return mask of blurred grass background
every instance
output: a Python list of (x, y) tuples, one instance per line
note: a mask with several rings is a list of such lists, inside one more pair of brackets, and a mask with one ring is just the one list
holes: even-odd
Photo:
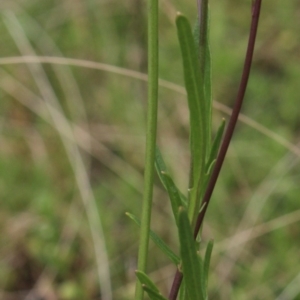
[[(104, 299), (104, 294), (118, 300), (133, 299), (137, 248), (138, 229), (125, 215), (126, 210), (139, 216), (141, 210), (146, 98), (146, 83), (134, 74), (110, 67), (115, 66), (143, 73), (147, 71), (146, 50), (146, 2), (139, 0), (116, 1), (112, 0), (14, 1), (4, 0), (0, 2), (1, 15), (0, 22), (1, 47), (0, 52), (0, 142), (0, 299)], [(298, 148), (300, 117), (299, 103), (300, 57), (299, 27), (300, 23), (300, 5), (298, 0), (282, 1), (263, 1), (260, 25), (253, 67), (243, 110), (244, 116), (238, 126), (208, 212), (203, 232), (204, 243), (212, 237), (215, 241), (210, 281), (210, 299), (300, 299), (299, 252), (300, 243), (299, 170), (300, 147)], [(189, 16), (193, 23), (196, 18), (196, 1), (162, 0), (160, 18), (160, 77), (175, 84), (160, 89), (159, 107), (158, 142), (177, 184), (186, 192), (189, 161), (188, 148), (188, 111), (183, 89), (182, 67), (174, 22), (177, 9)], [(216, 102), (213, 114), (214, 131), (233, 103), (241, 74), (250, 20), (250, 1), (225, 0), (219, 1), (211, 0), (211, 47), (213, 62), (213, 95)], [(177, 238), (166, 194), (156, 179), (152, 226), (177, 252)], [(166, 295), (169, 289), (175, 269), (151, 242), (150, 247), (149, 274)], [(65, 58), (41, 64), (8, 58), (35, 55), (46, 57), (52, 56)], [(71, 61), (66, 58), (92, 61), (88, 68)]]

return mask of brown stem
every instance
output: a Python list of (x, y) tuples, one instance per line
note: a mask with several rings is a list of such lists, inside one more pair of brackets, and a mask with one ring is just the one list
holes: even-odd
[(178, 270), (177, 271), (174, 278), (171, 290), (170, 289), (169, 299), (175, 300), (177, 297), (178, 293), (183, 277), (183, 273)]
[(198, 12), (198, 22), (200, 26), (201, 23), (202, 9), (202, 0), (197, 0)]
[[(205, 214), (221, 169), (234, 131), (241, 108), (243, 101), (249, 77), (252, 61), (258, 26), (261, 4), (262, 0), (256, 0), (252, 7), (252, 19), (249, 37), (247, 50), (245, 59), (243, 71), (237, 95), (233, 110), (224, 137), (214, 168), (205, 193), (202, 201), (202, 205), (203, 209), (199, 214), (197, 219), (194, 234), (195, 239), (198, 234), (199, 230), (202, 225)], [(177, 270), (168, 299), (171, 300), (176, 300), (181, 283), (184, 275)]]

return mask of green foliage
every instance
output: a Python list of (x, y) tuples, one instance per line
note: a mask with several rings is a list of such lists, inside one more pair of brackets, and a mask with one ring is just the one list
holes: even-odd
[(219, 127), (212, 145), (210, 155), (207, 162), (206, 167), (206, 173), (210, 173), (209, 170), (211, 169), (211, 165), (216, 158), (219, 150), (223, 135), (225, 127), (225, 120), (223, 119), (221, 124)]
[[(194, 41), (192, 31), (187, 18), (180, 14), (177, 15), (176, 22), (179, 43), (180, 45), (183, 65), (185, 85), (187, 93), (190, 121), (190, 150), (191, 154), (190, 177), (190, 184), (187, 208), (189, 212), (189, 216), (182, 204), (181, 195), (173, 180), (167, 172), (167, 168), (160, 151), (157, 146), (155, 164), (158, 175), (169, 196), (174, 218), (178, 227), (180, 248), (180, 255), (182, 267), (182, 271), (185, 283), (185, 290), (181, 296), (182, 300), (186, 294), (189, 300), (205, 300), (207, 297), (208, 270), (212, 248), (212, 244), (209, 244), (206, 253), (204, 267), (201, 257), (198, 256), (197, 251), (196, 242), (193, 235), (193, 229), (201, 204), (201, 196), (210, 176), (213, 164), (216, 157), (221, 142), (221, 138), (224, 130), (225, 122), (221, 124), (212, 147), (210, 150), (211, 122), (211, 90), (210, 57), (208, 42), (208, 4), (206, 0), (203, 2), (204, 10), (200, 24), (202, 31), (199, 38), (199, 58), (196, 49), (198, 48)], [(147, 291), (151, 299), (158, 299), (156, 294), (158, 291), (143, 271), (138, 271), (137, 275), (145, 290), (147, 286)], [(155, 242), (167, 255), (171, 260), (173, 255), (165, 244), (149, 229), (150, 234)], [(146, 234), (141, 230), (141, 239)], [(139, 225), (140, 223), (135, 217), (131, 216)], [(205, 62), (207, 58), (210, 62)]]
[(189, 216), (193, 225), (200, 205), (200, 200), (199, 196), (204, 177), (205, 171), (206, 147), (209, 138), (209, 134), (207, 125), (208, 117), (206, 114), (207, 108), (207, 104), (205, 101), (203, 81), (203, 77), (201, 75), (200, 68), (192, 32), (189, 22), (183, 15), (178, 15), (176, 21), (178, 37), (181, 49), (184, 73), (185, 85), (187, 92), (190, 117), (190, 137), (191, 159), (191, 171), (189, 205)]
[[(153, 241), (168, 258), (176, 265), (177, 265), (180, 263), (180, 259), (170, 248), (156, 233), (151, 230), (150, 231), (150, 237)], [(132, 214), (128, 213), (125, 214), (136, 223), (139, 227), (141, 226), (141, 222), (140, 221), (137, 217)]]
[(160, 294), (156, 292), (147, 286), (145, 285), (143, 285), (143, 289), (147, 292), (151, 300), (168, 300)]
[(210, 263), (213, 247), (213, 240), (210, 240), (207, 246), (204, 259), (203, 268), (203, 277), (205, 281), (205, 287), (204, 285), (205, 293), (205, 300), (208, 296), (207, 293), (208, 287), (208, 283), (209, 271)]
[(144, 273), (140, 271), (136, 271), (136, 275), (141, 284), (142, 284), (143, 290), (147, 292), (151, 300), (166, 300), (159, 292), (158, 288), (156, 286), (148, 276)]
[(141, 283), (142, 284), (146, 286), (150, 289), (154, 291), (155, 292), (159, 292), (158, 288), (156, 286), (152, 281), (145, 273), (140, 271), (136, 271), (136, 275), (138, 279)]
[(178, 228), (180, 244), (180, 251), (182, 262), (182, 267), (186, 285), (186, 292), (189, 300), (205, 300), (205, 286), (203, 286), (204, 278), (203, 267), (198, 256), (197, 252), (196, 243), (194, 239), (192, 230), (189, 219), (187, 213), (184, 208), (179, 208), (179, 217)]
[(167, 191), (169, 196), (173, 213), (176, 222), (177, 224), (178, 219), (177, 214), (178, 210), (181, 205), (186, 205), (185, 201), (182, 196), (182, 195), (179, 190), (176, 186), (173, 180), (169, 174), (167, 173), (167, 169), (159, 148), (157, 146), (156, 151), (156, 157), (155, 164), (157, 172), (158, 175), (163, 185)]
[(225, 127), (225, 120), (223, 120), (216, 134), (214, 141), (213, 141), (209, 157), (206, 163), (206, 170), (204, 182), (203, 186), (202, 191), (205, 191), (206, 188), (215, 164), (219, 149), (221, 144), (224, 131)]
[[(91, 183), (91, 190), (85, 192), (94, 194), (103, 227), (112, 279), (113, 299), (124, 300), (133, 299), (134, 264), (137, 248), (136, 226), (124, 214), (125, 210), (140, 216), (142, 201), (144, 158), (142, 136), (144, 132), (146, 88), (144, 82), (130, 75), (119, 75), (108, 66), (116, 66), (146, 73), (146, 10), (142, 1), (83, 1), (74, 3), (46, 1), (7, 1), (2, 6), (14, 14), (36, 53), (40, 55), (90, 60), (90, 67), (50, 64), (42, 64), (51, 89), (64, 109), (64, 113), (76, 133), (76, 141)], [(212, 237), (216, 240), (211, 262), (208, 293), (217, 298), (246, 300), (251, 299), (276, 299), (299, 272), (295, 259), (299, 256), (299, 219), (297, 215), (299, 194), (299, 165), (296, 161), (300, 113), (298, 108), (299, 72), (299, 36), (300, 19), (294, 16), (299, 12), (299, 0), (264, 2), (263, 17), (260, 22), (260, 35), (243, 113), (290, 143), (296, 151), (292, 154), (286, 146), (260, 132), (250, 123), (246, 123), (241, 119), (209, 210), (208, 224), (203, 229), (200, 251), (205, 266), (205, 241)], [(79, 173), (71, 167), (53, 123), (48, 121), (44, 99), (37, 101), (40, 94), (28, 69), (31, 64), (7, 62), (7, 57), (20, 56), (22, 52), (13, 40), (2, 15), (0, 21), (1, 48), (0, 95), (1, 128), (0, 167), (0, 244), (1, 248), (0, 279), (1, 292), (4, 299), (17, 298), (25, 291), (40, 283), (49, 286), (49, 292), (59, 299), (98, 299), (100, 294), (92, 238), (74, 174)], [(211, 2), (211, 37), (213, 92), (214, 105), (211, 131), (215, 137), (221, 119), (225, 117), (235, 95), (248, 32), (251, 0), (237, 3), (236, 1)], [(178, 191), (183, 203), (187, 197), (190, 152), (187, 140), (189, 132), (185, 97), (181, 86), (173, 85), (174, 90), (161, 87), (159, 91), (159, 145), (167, 164), (167, 171)], [(183, 11), (195, 24), (195, 2), (172, 1), (161, 6), (160, 23), (160, 77), (182, 86), (182, 65), (172, 9)], [(152, 229), (171, 250), (179, 247), (173, 220), (174, 216), (159, 183), (155, 181)], [(165, 294), (169, 288), (170, 260), (157, 246), (151, 243), (147, 272)], [(231, 235), (252, 227), (254, 235), (232, 248)], [(214, 165), (214, 156), (207, 149), (204, 186)], [(229, 264), (232, 268), (218, 290), (213, 290), (220, 282), (219, 271)], [(185, 283), (183, 279), (180, 300), (185, 297)], [(228, 258), (232, 253), (238, 262)], [(75, 141), (69, 136), (65, 136), (66, 141)], [(63, 125), (60, 130), (66, 134), (66, 129)], [(227, 106), (224, 110), (218, 101)]]

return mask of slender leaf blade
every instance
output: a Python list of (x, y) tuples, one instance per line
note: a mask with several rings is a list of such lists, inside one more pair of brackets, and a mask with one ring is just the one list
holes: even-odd
[(201, 290), (203, 297), (203, 299), (207, 300), (206, 299), (206, 282), (204, 276), (203, 267), (204, 269), (204, 263), (202, 258), (198, 250), (197, 254), (200, 267), (201, 271), (201, 275), (200, 282)]
[[(200, 68), (204, 82), (204, 86), (205, 100), (206, 104), (205, 106), (206, 110), (205, 113), (207, 118), (206, 119), (207, 122), (206, 125), (208, 129), (209, 135), (211, 134), (211, 124), (212, 108), (211, 73), (211, 58), (209, 38), (210, 25), (209, 14), (209, 6), (208, 4), (209, 0), (202, 0), (201, 5), (200, 29), (199, 32), (200, 35), (199, 40), (199, 54)], [(207, 141), (207, 154), (210, 148), (210, 137), (209, 137)]]
[(186, 291), (185, 280), (183, 277), (179, 292), (179, 300), (189, 300), (187, 294), (186, 296)]
[(191, 190), (189, 202), (189, 216), (193, 224), (196, 217), (197, 212), (200, 205), (200, 198), (198, 197), (199, 189), (201, 186), (201, 180), (203, 180), (205, 170), (206, 148), (206, 144), (208, 141), (208, 134), (206, 126), (206, 109), (203, 78), (202, 79), (198, 58), (191, 28), (187, 18), (180, 14), (176, 18), (177, 31), (182, 55), (184, 73), (185, 85), (187, 92), (188, 103), (190, 115), (190, 130), (191, 166)]
[(187, 198), (184, 194), (179, 191), (182, 205), (183, 205), (186, 209), (188, 205), (188, 201)]
[(165, 180), (163, 176), (162, 175), (163, 172), (167, 172), (167, 168), (163, 158), (160, 150), (158, 146), (156, 146), (155, 159), (155, 165), (157, 172), (158, 175), (165, 189), (167, 190), (167, 188)]
[[(150, 230), (150, 237), (153, 241), (164, 254), (176, 265), (179, 265), (180, 261), (180, 259), (170, 248), (154, 231)], [(141, 225), (141, 223), (139, 219), (135, 216), (134, 215), (127, 212), (126, 215), (131, 219), (140, 227)]]
[[(216, 162), (216, 160), (222, 139), (223, 134), (225, 129), (225, 120), (223, 119), (221, 124), (219, 127), (216, 135), (212, 145), (209, 158), (206, 164), (206, 171), (202, 189), (201, 190), (203, 193), (206, 189), (209, 181)], [(201, 194), (201, 199), (203, 195), (204, 194)]]
[(212, 145), (210, 152), (209, 158), (206, 165), (206, 172), (207, 174), (210, 173), (209, 170), (211, 166), (211, 165), (216, 158), (218, 154), (219, 149), (221, 144), (222, 139), (225, 128), (225, 119), (222, 119), (222, 121), (218, 129)]
[(168, 174), (166, 166), (160, 151), (158, 147), (156, 149), (156, 156), (155, 165), (159, 176), (164, 186), (168, 193), (173, 213), (176, 222), (177, 224), (177, 216), (179, 207), (184, 204), (182, 201), (182, 196), (180, 192), (170, 175)]
[(186, 287), (189, 300), (204, 300), (203, 286), (201, 284), (202, 276), (202, 272), (200, 262), (198, 257), (196, 245), (193, 236), (193, 234), (188, 215), (185, 209), (182, 206), (179, 210), (178, 219), (178, 228), (180, 244), (180, 252), (182, 261), (182, 265), (185, 282)]
[(173, 214), (177, 224), (178, 220), (178, 211), (179, 207), (183, 205), (181, 200), (181, 196), (180, 193), (177, 188), (172, 179), (168, 173), (162, 173), (162, 177), (164, 177), (166, 184), (168, 193), (170, 200), (173, 213)]
[[(202, 191), (205, 192), (206, 189), (210, 179), (213, 169), (214, 166), (216, 162), (216, 160), (213, 160), (209, 166), (208, 166), (203, 185)], [(201, 194), (201, 198), (203, 195), (204, 194)]]
[(166, 298), (159, 293), (150, 288), (146, 285), (142, 285), (143, 289), (147, 292), (151, 300), (167, 300), (167, 298)]
[(207, 246), (205, 254), (204, 259), (203, 271), (205, 280), (205, 288), (207, 291), (208, 281), (209, 271), (211, 255), (212, 253), (214, 242), (213, 240), (210, 240)]

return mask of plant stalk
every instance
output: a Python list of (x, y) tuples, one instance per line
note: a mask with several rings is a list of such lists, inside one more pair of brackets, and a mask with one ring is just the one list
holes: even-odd
[(237, 95), (236, 99), (230, 119), (220, 149), (213, 172), (208, 184), (204, 197), (202, 201), (203, 209), (199, 214), (197, 220), (194, 232), (195, 239), (203, 222), (204, 217), (216, 183), (220, 173), (227, 151), (233, 135), (244, 98), (247, 86), (251, 68), (255, 44), (257, 33), (261, 4), (262, 0), (256, 0), (253, 5), (252, 12), (252, 20), (249, 37), (247, 50), (244, 65), (243, 71)]
[[(256, 0), (252, 7), (252, 20), (251, 24), (249, 37), (247, 50), (245, 59), (243, 71), (237, 95), (233, 110), (230, 118), (228, 126), (226, 130), (214, 168), (202, 201), (203, 210), (199, 214), (197, 219), (194, 234), (195, 239), (198, 234), (199, 230), (202, 225), (205, 214), (221, 169), (234, 131), (241, 108), (243, 101), (249, 77), (252, 61), (257, 32), (261, 6), (262, 0)], [(184, 275), (177, 270), (169, 296), (168, 300), (176, 300), (183, 276)]]
[[(154, 169), (156, 142), (157, 122), (158, 82), (158, 0), (148, 0), (148, 97), (147, 118), (146, 141), (145, 167), (144, 176), (144, 191), (141, 224), (138, 260), (138, 271), (146, 272), (148, 252), (149, 238), (153, 190), (153, 186), (155, 167)], [(143, 300), (143, 291), (142, 286), (137, 279), (136, 284), (135, 300)]]

